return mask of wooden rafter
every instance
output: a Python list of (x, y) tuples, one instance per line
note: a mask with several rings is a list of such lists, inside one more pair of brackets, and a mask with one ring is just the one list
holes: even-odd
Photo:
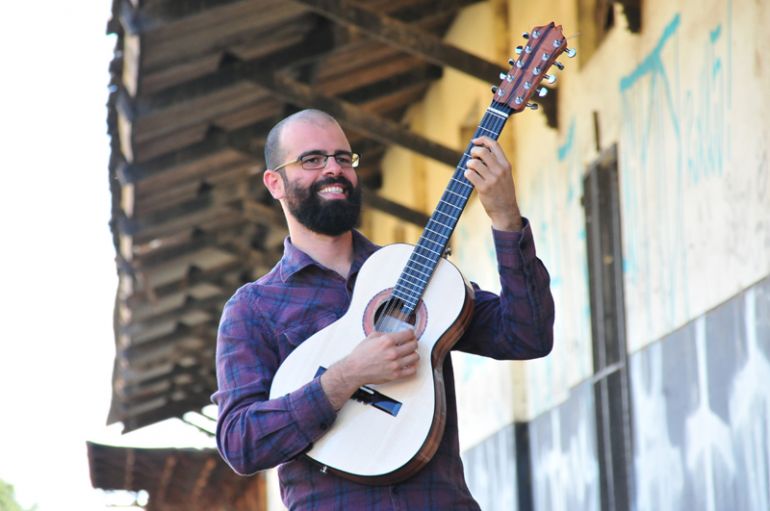
[(339, 23), (355, 29), (382, 42), (423, 58), (431, 63), (452, 68), (484, 81), (494, 81), (501, 70), (499, 66), (442, 41), (439, 37), (414, 27), (389, 16), (383, 15), (359, 2), (343, 0), (296, 0), (319, 14)]

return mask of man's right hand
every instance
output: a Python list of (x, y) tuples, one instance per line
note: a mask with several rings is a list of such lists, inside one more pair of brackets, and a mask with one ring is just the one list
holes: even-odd
[(349, 355), (331, 366), (321, 377), (321, 384), (333, 407), (338, 411), (358, 388), (364, 385), (385, 383), (413, 376), (416, 372), (419, 355), (417, 351), (418, 342), (411, 328), (403, 331), (386, 333), (373, 332), (353, 349)]

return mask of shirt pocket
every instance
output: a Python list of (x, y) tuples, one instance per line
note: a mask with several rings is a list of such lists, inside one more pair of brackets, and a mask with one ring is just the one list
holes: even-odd
[(282, 351), (285, 347), (284, 357), (303, 342), (320, 330), (331, 324), (338, 319), (336, 315), (330, 312), (326, 312), (316, 316), (309, 320), (303, 321), (302, 324), (295, 325), (285, 330), (281, 335), (283, 341), (281, 344)]

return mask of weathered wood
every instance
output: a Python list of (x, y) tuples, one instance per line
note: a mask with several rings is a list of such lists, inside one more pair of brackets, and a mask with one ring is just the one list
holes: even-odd
[(136, 116), (141, 116), (177, 105), (184, 104), (196, 99), (207, 96), (233, 86), (241, 81), (250, 81), (251, 77), (263, 73), (272, 72), (291, 63), (300, 63), (306, 60), (312, 60), (328, 53), (333, 46), (333, 42), (327, 33), (322, 36), (308, 38), (301, 42), (275, 52), (264, 57), (247, 61), (232, 59), (221, 64), (216, 72), (197, 78), (167, 89), (162, 92), (137, 100), (134, 105), (133, 111)]
[(184, 315), (192, 313), (204, 313), (214, 320), (218, 320), (220, 314), (223, 306), (230, 295), (225, 293), (221, 293), (217, 295), (202, 299), (196, 299), (189, 296), (182, 306), (150, 316), (135, 320), (131, 324), (125, 328), (125, 334), (130, 335), (134, 332), (138, 332), (143, 330), (152, 328), (168, 321), (173, 321), (181, 323)]
[(176, 401), (167, 400), (147, 412), (139, 413), (132, 412), (132, 407), (126, 405), (125, 410), (118, 412), (112, 422), (123, 422), (122, 433), (127, 433), (148, 425), (172, 418), (180, 418), (187, 412), (191, 410), (201, 409), (211, 403), (210, 398), (211, 394), (216, 390), (216, 386), (195, 393), (186, 395), (185, 399)]
[[(157, 300), (159, 299), (188, 290), (190, 288), (200, 284), (207, 284), (224, 288), (232, 286), (231, 281), (235, 279), (242, 271), (243, 261), (239, 260), (235, 261), (231, 261), (219, 267), (208, 270), (201, 270), (187, 274), (180, 280), (175, 280), (153, 288), (153, 294)], [(152, 302), (148, 290), (141, 290), (130, 295), (125, 301), (126, 305), (130, 308), (137, 307), (140, 303)]]
[(338, 23), (352, 27), (367, 35), (438, 65), (451, 67), (486, 82), (495, 83), (501, 67), (477, 56), (444, 42), (438, 37), (393, 18), (382, 14), (362, 4), (345, 0), (295, 0)]
[(139, 164), (130, 164), (118, 169), (118, 177), (123, 184), (136, 183), (144, 179), (168, 172), (173, 172), (174, 168), (195, 163), (197, 161), (225, 148), (233, 148), (253, 157), (258, 161), (262, 160), (262, 148), (251, 143), (256, 139), (264, 140), (269, 130), (275, 122), (274, 118), (230, 132), (214, 129), (209, 130), (205, 139), (200, 142), (176, 151)]

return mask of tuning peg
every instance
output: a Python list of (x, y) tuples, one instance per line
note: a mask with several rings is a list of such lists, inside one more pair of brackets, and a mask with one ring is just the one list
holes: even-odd
[(521, 54), (523, 50), (523, 46), (519, 45), (520, 46), (516, 46), (515, 51), (516, 54)]
[(536, 110), (538, 109), (538, 105), (535, 103), (527, 103), (526, 107), (532, 110)]
[(500, 80), (504, 80), (506, 78), (507, 74), (504, 72), (500, 72), (499, 74), (499, 78)]
[(539, 97), (544, 97), (547, 95), (548, 91), (549, 90), (545, 87), (541, 87), (537, 89)]
[(573, 58), (576, 54), (576, 50), (573, 48), (568, 48), (565, 50), (565, 54), (570, 58)]
[(509, 58), (508, 63), (511, 67), (512, 66), (516, 63), (515, 62), (513, 58)]
[(497, 86), (492, 86), (491, 89), (492, 92), (495, 93), (497, 92), (498, 88)]
[(558, 61), (557, 60), (554, 64), (558, 69), (563, 70), (565, 66), (564, 65), (564, 64)]
[(524, 32), (523, 31), (522, 36), (524, 39), (529, 39), (530, 36), (528, 32)]
[(558, 78), (554, 75), (549, 74), (545, 74), (543, 78), (544, 78), (544, 80), (551, 84), (555, 83), (557, 79)]

